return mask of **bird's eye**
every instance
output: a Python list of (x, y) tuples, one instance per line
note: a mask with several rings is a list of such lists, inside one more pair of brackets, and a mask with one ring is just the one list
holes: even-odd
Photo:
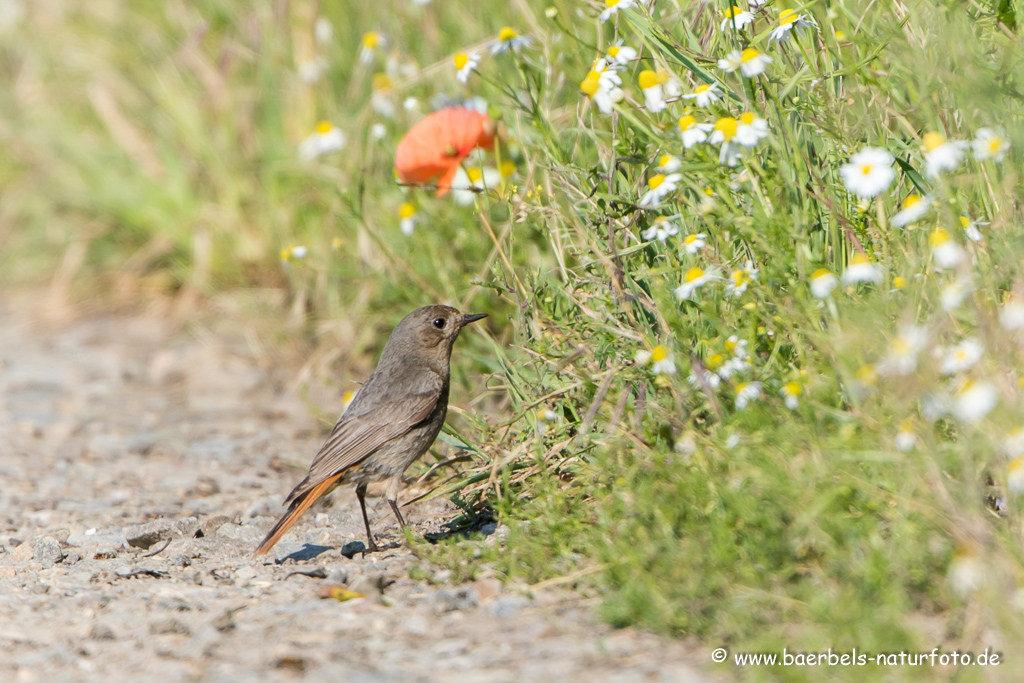
[(433, 325), (438, 329), (444, 329), (446, 321), (444, 318), (438, 318), (433, 321)]

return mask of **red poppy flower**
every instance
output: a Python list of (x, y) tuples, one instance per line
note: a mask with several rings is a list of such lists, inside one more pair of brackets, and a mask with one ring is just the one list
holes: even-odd
[(414, 125), (401, 140), (396, 150), (395, 166), (398, 177), (403, 183), (426, 184), (436, 180), (438, 197), (443, 197), (451, 188), (451, 184), (462, 161), (477, 147), (490, 148), (494, 142), (497, 124), (485, 114), (463, 107), (450, 107), (432, 113)]

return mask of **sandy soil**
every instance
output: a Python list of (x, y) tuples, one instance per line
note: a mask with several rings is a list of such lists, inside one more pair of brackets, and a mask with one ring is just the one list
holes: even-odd
[[(489, 579), (453, 586), (449, 573), (425, 562), (404, 545), (383, 498), (372, 498), (371, 519), (384, 552), (351, 554), (365, 540), (354, 495), (346, 488), (335, 493), (333, 507), (311, 511), (276, 549), (276, 557), (254, 560), (250, 552), (281, 511), (280, 504), (323, 440), (322, 430), (302, 400), (261, 367), (246, 344), (207, 329), (184, 331), (160, 315), (98, 315), (55, 326), (38, 320), (38, 299), (0, 295), (0, 653), (0, 681), (258, 681), (291, 678), (339, 681), (702, 681), (706, 654), (684, 644), (630, 629), (614, 631), (595, 619), (592, 602), (560, 587), (530, 589)], [(419, 535), (438, 530), (456, 514), (449, 502), (436, 500), (405, 507), (407, 519)], [(320, 597), (326, 586), (343, 587), (367, 596), (342, 602)], [(500, 525), (486, 541), (500, 543)]]

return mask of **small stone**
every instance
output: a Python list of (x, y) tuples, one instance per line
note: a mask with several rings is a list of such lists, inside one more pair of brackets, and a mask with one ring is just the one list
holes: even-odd
[(154, 635), (173, 634), (191, 635), (190, 629), (184, 624), (173, 617), (169, 617), (151, 622), (149, 628), (149, 632)]
[(233, 620), (233, 611), (227, 610), (212, 621), (211, 624), (218, 632), (227, 632), (235, 629), (236, 626)]
[(10, 566), (0, 566), (0, 580), (4, 579), (8, 579), (15, 578), (17, 573), (15, 568)]
[(176, 554), (168, 559), (168, 564), (173, 567), (187, 567), (191, 565), (191, 559), (187, 555), (183, 554)]
[(368, 573), (356, 577), (347, 588), (351, 591), (371, 597), (379, 596), (382, 594), (384, 585), (384, 575), (377, 573)]
[(219, 527), (215, 533), (218, 538), (248, 542), (260, 541), (265, 536), (266, 532), (263, 528), (252, 524), (241, 525), (232, 523), (227, 523)]
[(411, 616), (402, 620), (399, 624), (399, 630), (404, 633), (415, 636), (423, 637), (429, 634), (430, 630), (430, 625), (428, 621), (424, 616), (417, 614)]
[(361, 541), (353, 541), (345, 544), (341, 549), (341, 555), (351, 560), (355, 555), (366, 551), (366, 545)]
[(63, 559), (63, 552), (58, 541), (54, 538), (49, 536), (44, 536), (36, 540), (33, 551), (33, 559), (41, 564), (44, 568), (48, 568), (59, 562)]
[(488, 603), (487, 608), (491, 615), (498, 618), (508, 618), (513, 616), (519, 612), (522, 608), (530, 604), (530, 600), (524, 596), (518, 595), (504, 595)]
[(13, 562), (18, 563), (23, 563), (32, 560), (34, 555), (34, 544), (26, 543), (22, 543), (16, 547), (10, 555)]
[(50, 585), (42, 584), (37, 584), (32, 587), (30, 592), (34, 594), (40, 595), (49, 593), (51, 589)]
[(216, 479), (205, 475), (197, 478), (196, 482), (193, 488), (194, 494), (199, 497), (208, 497), (220, 493), (221, 489)]
[(204, 520), (200, 527), (200, 532), (203, 537), (209, 537), (214, 536), (220, 527), (232, 521), (230, 517), (223, 515), (215, 515)]
[(146, 524), (130, 526), (122, 530), (130, 546), (146, 549), (165, 539), (174, 538), (193, 538), (199, 529), (198, 521), (194, 516), (179, 520), (159, 519)]
[(330, 584), (348, 584), (349, 573), (344, 567), (335, 567), (328, 571), (325, 578), (326, 582)]
[(479, 600), (479, 596), (476, 589), (472, 586), (465, 586), (454, 589), (444, 589), (435, 591), (432, 601), (436, 612), (441, 613), (469, 609), (477, 606)]
[(104, 624), (97, 623), (93, 625), (90, 631), (89, 638), (93, 640), (115, 640), (115, 635), (110, 627)]
[(72, 565), (76, 564), (82, 560), (82, 556), (77, 552), (73, 552), (68, 554), (66, 558), (64, 559), (64, 563), (68, 565)]
[(488, 602), (496, 597), (501, 593), (502, 585), (500, 581), (493, 578), (476, 581), (473, 585), (477, 592), (480, 603)]
[(248, 581), (256, 577), (257, 573), (250, 565), (243, 565), (234, 572), (234, 579), (239, 582)]
[(17, 537), (9, 537), (7, 545), (13, 548), (19, 546), (23, 544), (23, 540)]
[(305, 672), (307, 665), (306, 661), (303, 657), (296, 655), (291, 655), (278, 658), (274, 662), (274, 668), (283, 669), (298, 673)]

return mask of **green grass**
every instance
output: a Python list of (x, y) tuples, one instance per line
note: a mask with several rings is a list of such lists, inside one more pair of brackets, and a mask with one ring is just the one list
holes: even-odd
[[(12, 285), (71, 275), (76, 298), (125, 287), (191, 297), (255, 287), (285, 290), (288, 321), (339, 368), (371, 364), (391, 325), (414, 306), (443, 300), (493, 318), (460, 343), (454, 371), (461, 412), (450, 421), (463, 456), (442, 488), (472, 511), (487, 505), (510, 529), (504, 547), (444, 544), (432, 556), (470, 573), (482, 561), (530, 584), (566, 575), (582, 590), (603, 596), (602, 613), (614, 625), (635, 624), (741, 651), (1004, 649), (1008, 657), (995, 676), (1020, 677), (1010, 644), (1020, 640), (1024, 564), (1014, 428), (1021, 425), (1021, 334), (999, 322), (1007, 301), (1024, 291), (1021, 278), (1022, 53), (1013, 3), (810, 3), (797, 7), (817, 22), (786, 45), (768, 39), (784, 5), (769, 5), (742, 32), (720, 30), (722, 7), (659, 1), (655, 17), (637, 5), (601, 24), (602, 3), (554, 2), (555, 18), (539, 2), (320, 3), (334, 36), (322, 46), (314, 40), (315, 4), (205, 0), (184, 6), (112, 1), (72, 5), (60, 16), (30, 8), (23, 28), (0, 36), (0, 220), (0, 280)], [(466, 207), (393, 181), (394, 145), (441, 95), (483, 97), (508, 130), (500, 158), (516, 162), (516, 173)], [(724, 100), (691, 112), (704, 123), (750, 111), (767, 121), (769, 135), (731, 167), (720, 164), (717, 144), (683, 150), (676, 125), (685, 103), (648, 112), (637, 79), (645, 69), (670, 72), (688, 93), (699, 83), (718, 82)], [(928, 178), (921, 144), (928, 131), (970, 142), (982, 127), (1003, 128), (1011, 146), (1003, 161), (966, 159), (956, 169)], [(604, 115), (577, 89), (598, 57), (620, 39), (641, 54), (621, 72), (626, 98)], [(895, 179), (877, 198), (859, 207), (838, 169), (868, 145), (894, 154)], [(506, 24), (533, 40), (526, 49), (484, 59), (465, 87), (456, 82), (452, 54), (490, 42)], [(812, 296), (811, 277), (822, 267), (839, 277), (862, 250), (879, 266), (880, 283), (839, 286), (823, 301)], [(658, 210), (637, 206), (663, 153), (679, 155), (682, 179)], [(346, 133), (346, 149), (303, 164), (296, 148), (322, 119)], [(751, 79), (719, 70), (716, 60), (751, 43), (774, 59), (762, 76)], [(998, 402), (976, 421), (953, 409), (968, 380), (991, 388)], [(697, 363), (720, 373), (742, 339), (751, 363), (714, 386), (687, 381)], [(941, 358), (964, 339), (978, 339), (985, 353), (970, 367), (942, 374)], [(900, 204), (911, 193), (934, 196), (929, 212), (906, 228), (892, 226)], [(941, 226), (965, 255), (957, 266), (941, 270), (930, 243)], [(672, 293), (695, 266), (723, 274), (682, 301)], [(820, 680), (815, 669), (747, 669), (749, 679)], [(681, 232), (661, 243), (640, 238), (658, 215), (673, 217)], [(374, 108), (373, 74), (388, 72), (393, 119)], [(388, 38), (366, 64), (358, 59), (360, 36), (373, 29)], [(318, 83), (303, 83), (296, 69), (316, 55), (327, 65)], [(749, 259), (759, 273), (734, 297), (726, 285)], [(398, 211), (404, 201), (416, 205), (418, 223), (411, 237), (401, 234)], [(643, 352), (671, 352), (677, 372), (656, 374)], [(741, 383), (761, 382), (760, 396), (741, 409), (735, 402)], [(934, 674), (906, 668), (866, 674), (904, 681)], [(943, 306), (949, 284), (971, 281), (962, 303)], [(978, 243), (961, 228), (960, 215), (984, 222)], [(708, 246), (690, 254), (684, 236), (704, 232)], [(827, 676), (861, 681), (864, 671), (838, 668)], [(281, 262), (281, 250), (306, 246), (308, 256)], [(959, 668), (955, 680), (984, 679), (982, 669)], [(780, 393), (799, 388), (793, 408)]]

